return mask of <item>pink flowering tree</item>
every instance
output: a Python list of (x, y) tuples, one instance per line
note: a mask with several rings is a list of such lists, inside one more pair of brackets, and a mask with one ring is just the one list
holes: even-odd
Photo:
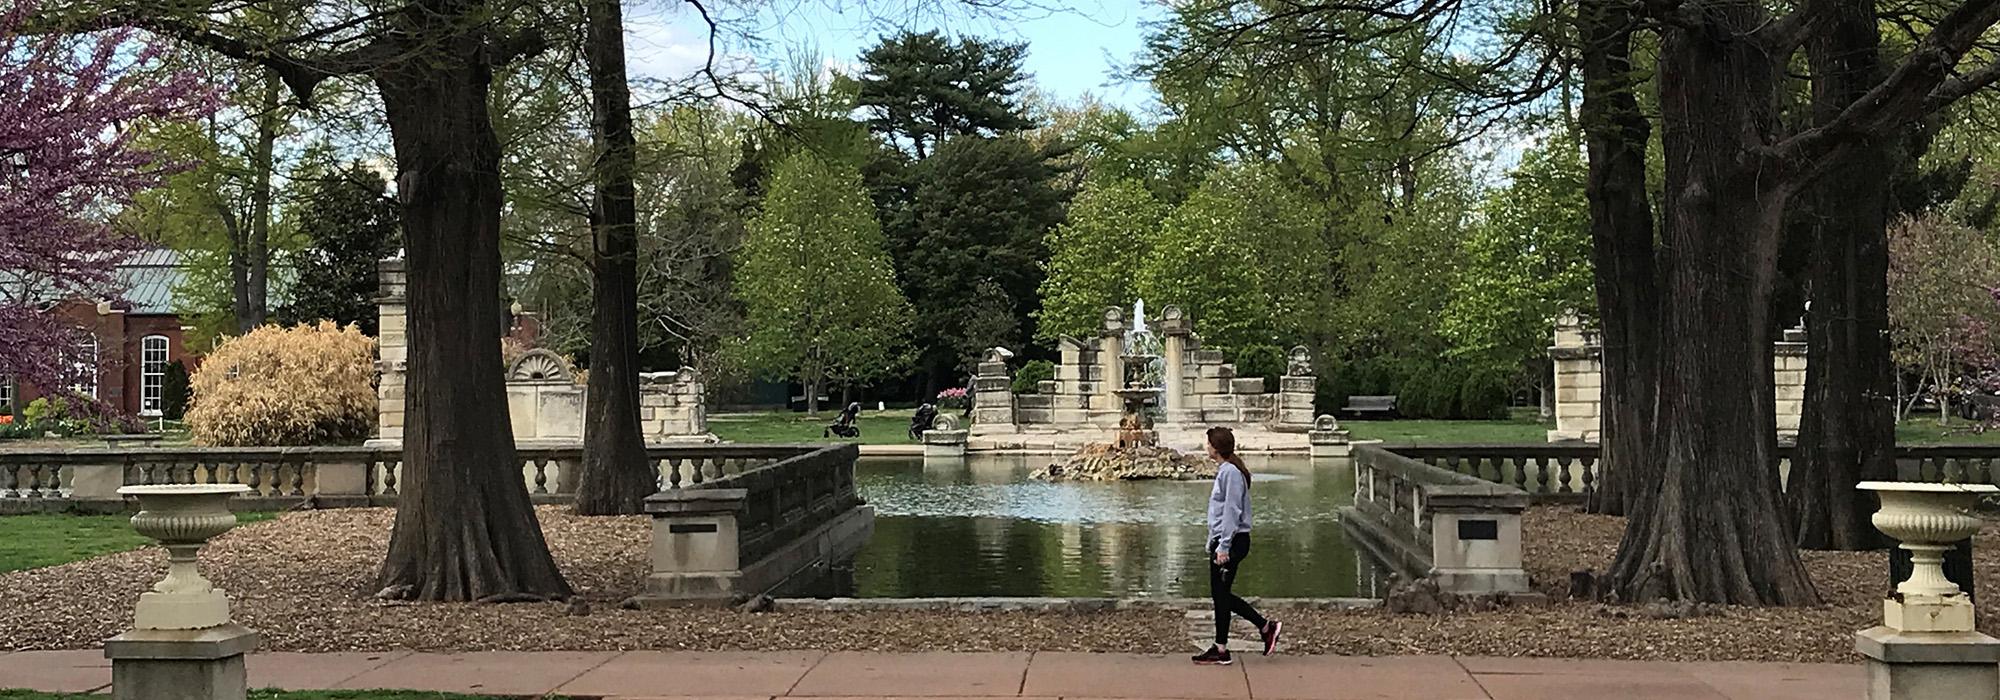
[(1940, 422), (1949, 421), (1951, 403), (1970, 394), (2000, 390), (2000, 357), (1994, 349), (2000, 341), (2000, 252), (1981, 231), (1938, 215), (1902, 221), (1890, 230), (1889, 311), (1894, 357), (1904, 374), (1915, 377), (1914, 385), (1901, 381), (1899, 412), (1905, 416), (1919, 398), (1932, 398), (1941, 405)]
[(67, 358), (79, 331), (47, 311), (55, 301), (115, 299), (112, 270), (136, 245), (105, 223), (133, 194), (153, 185), (172, 165), (133, 145), (134, 125), (147, 120), (197, 118), (213, 108), (214, 94), (192, 74), (162, 68), (159, 46), (134, 43), (131, 30), (83, 35), (30, 35), (22, 30), (38, 3), (25, 0), (0, 13), (0, 96), (0, 181), (0, 336), (8, 349), (0, 354), (0, 375), (54, 391), (80, 380), (83, 368)]

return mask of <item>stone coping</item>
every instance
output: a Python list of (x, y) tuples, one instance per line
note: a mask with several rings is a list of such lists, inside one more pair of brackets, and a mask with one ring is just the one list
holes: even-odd
[[(933, 597), (929, 598), (787, 598), (774, 601), (776, 610), (840, 612), (894, 611), (1083, 613), (1132, 610), (1209, 610), (1213, 604), (1209, 598), (1164, 597), (1119, 598), (1009, 597)], [(1246, 599), (1260, 609), (1287, 610), (1332, 610), (1371, 609), (1381, 607), (1383, 601), (1372, 598), (1252, 598)]]

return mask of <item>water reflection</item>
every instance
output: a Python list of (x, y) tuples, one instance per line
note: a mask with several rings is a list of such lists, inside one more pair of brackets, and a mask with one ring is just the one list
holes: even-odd
[[(962, 461), (864, 460), (857, 469), (858, 485), (877, 512), (874, 536), (854, 561), (853, 589), (865, 597), (1000, 596), (1204, 596), (1207, 591), (1207, 568), (1204, 559), (1206, 482), (1048, 483), (1030, 481), (1026, 476), (1047, 457), (975, 456)], [(1239, 590), (1252, 596), (1367, 596), (1371, 574), (1359, 565), (1335, 512), (1351, 500), (1352, 472), (1347, 461), (1313, 463), (1301, 457), (1253, 459), (1256, 524), (1253, 553), (1245, 563)]]

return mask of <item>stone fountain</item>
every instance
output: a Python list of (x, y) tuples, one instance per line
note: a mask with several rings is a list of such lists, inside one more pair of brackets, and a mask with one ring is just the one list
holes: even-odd
[(1159, 445), (1152, 417), (1161, 410), (1163, 368), (1159, 352), (1160, 342), (1145, 326), (1143, 300), (1134, 304), (1133, 327), (1124, 337), (1124, 347), (1131, 351), (1120, 355), (1126, 375), (1119, 378), (1121, 386), (1112, 392), (1122, 401), (1122, 412), (1114, 441), (1085, 444), (1065, 460), (1034, 472), (1033, 478), (1054, 481), (1102, 481), (1164, 479), (1181, 480), (1209, 479), (1214, 477), (1217, 467), (1203, 455), (1182, 453)]

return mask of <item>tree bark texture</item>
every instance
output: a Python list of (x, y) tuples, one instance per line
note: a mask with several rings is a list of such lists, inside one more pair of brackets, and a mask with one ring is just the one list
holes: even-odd
[(636, 150), (626, 72), (620, 0), (589, 0), (586, 6), (587, 36), (584, 49), (592, 92), (593, 134), (596, 147), (595, 189), (592, 220), (593, 256), (592, 360), (588, 378), (582, 470), (574, 510), (581, 515), (637, 514), (642, 511), (643, 500), (657, 490), (657, 473), (646, 457), (640, 417), (637, 305), (637, 241), (635, 199)]
[(492, 73), (488, 41), (463, 2), (434, 0), (426, 11), (402, 13), (397, 21), (403, 58), (375, 70), (395, 149), (407, 249), (409, 337), (403, 491), (380, 581), (389, 596), (444, 601), (497, 601), (566, 598), (572, 593), (550, 555), (521, 477), (505, 400), (499, 342), (500, 315), (488, 311), (501, 294), (500, 215), (503, 200), (499, 165), (500, 147), (487, 110)]
[(1658, 434), (1653, 447), (1663, 459), (1658, 477), (1634, 483), (1626, 531), (1611, 572), (1613, 589), (1624, 600), (1680, 599), (1746, 605), (1814, 605), (1821, 602), (1793, 545), (1791, 528), (1781, 509), (1773, 457), (1775, 449), (1770, 310), (1780, 218), (1790, 185), (1774, 159), (1761, 156), (1759, 137), (1772, 132), (1776, 116), (1776, 83), (1783, 61), (1753, 35), (1770, 17), (1755, 3), (1695, 7), (1700, 23), (1664, 31), (1658, 71), (1666, 171), (1664, 288), (1671, 294), (1659, 332), (1662, 352)]
[(1655, 431), (1660, 346), (1656, 328), (1661, 302), (1655, 257), (1654, 222), (1646, 180), (1646, 154), (1651, 127), (1636, 98), (1643, 80), (1633, 69), (1630, 56), (1635, 22), (1626, 4), (1611, 0), (1589, 0), (1579, 8), (1585, 42), (1582, 116), (1589, 158), (1587, 197), (1590, 206), (1595, 284), (1602, 349), (1601, 467), (1587, 510), (1612, 515), (1628, 513), (1636, 484), (1655, 478), (1657, 455), (1649, 441)]
[[(1861, 480), (1893, 480), (1895, 393), (1887, 308), (1887, 233), (1891, 172), (1895, 172), (1898, 150), (1889, 138), (1854, 141), (1833, 154), (1832, 163), (1807, 189), (1812, 240), (1808, 326), (1808, 366), (1798, 447), (1791, 468), (1785, 496), (1796, 528), (1796, 546), (1807, 549), (1856, 550), (1878, 548), (1888, 544), (1870, 523), (1875, 500), (1854, 489)], [(1884, 71), (1879, 54), (1879, 30), (1872, 2), (1851, 0), (1812, 0), (1805, 9), (1818, 15), (1820, 23), (1806, 46), (1813, 80), (1813, 116), (1815, 124), (1827, 124), (1879, 82)]]

